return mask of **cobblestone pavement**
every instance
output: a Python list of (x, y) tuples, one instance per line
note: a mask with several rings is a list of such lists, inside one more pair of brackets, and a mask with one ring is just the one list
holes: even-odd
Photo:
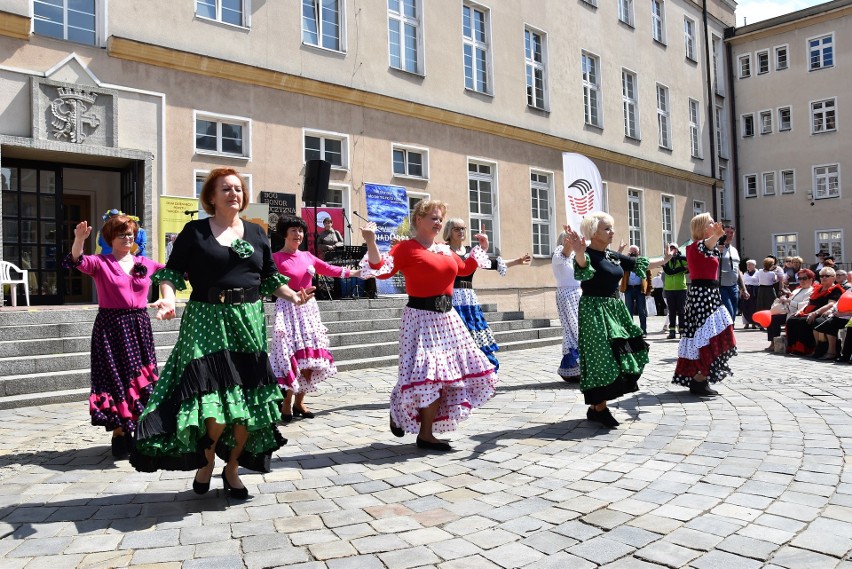
[[(297, 420), (282, 429), (291, 442), (276, 454), (271, 474), (241, 474), (253, 497), (242, 503), (227, 499), (217, 477), (209, 494), (197, 497), (191, 490), (191, 472), (140, 473), (110, 457), (107, 434), (89, 425), (83, 402), (0, 411), (0, 567), (153, 567), (173, 568), (286, 567), (313, 569), (434, 567), (444, 569), (507, 567), (565, 568), (716, 567), (852, 568), (852, 418), (852, 366), (766, 354), (762, 332), (737, 331), (741, 354), (731, 363), (736, 375), (722, 384), (719, 398), (701, 400), (670, 384), (678, 344), (657, 331), (649, 334), (652, 358), (637, 394), (619, 401), (613, 411), (622, 426), (610, 432), (587, 424), (580, 392), (554, 375), (560, 358), (559, 347), (503, 353), (497, 395), (451, 436), (456, 452), (429, 455), (415, 448), (413, 435), (397, 440), (388, 431), (387, 397), (395, 380), (395, 367), (342, 373), (308, 401), (319, 414), (314, 420)], [(651, 317), (648, 328), (659, 331), (663, 319)]]

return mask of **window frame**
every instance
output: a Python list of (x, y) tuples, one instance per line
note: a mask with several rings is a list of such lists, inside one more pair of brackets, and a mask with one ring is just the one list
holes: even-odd
[[(675, 228), (676, 224), (675, 196), (670, 194), (661, 193), (661, 231), (663, 248), (667, 248), (668, 243), (675, 242), (676, 238)], [(668, 209), (670, 227), (666, 227), (666, 212)]]
[[(252, 118), (216, 113), (194, 109), (193, 112), (193, 154), (196, 155), (224, 157), (235, 159), (250, 161), (252, 157), (252, 145), (251, 141), (252, 135)], [(242, 136), (243, 146), (243, 153), (239, 154), (222, 151), (222, 124), (240, 125), (243, 130)], [(217, 126), (216, 140), (217, 150), (199, 149), (197, 145), (197, 124), (198, 120), (204, 120), (210, 122), (215, 122)]]
[(716, 150), (719, 157), (723, 158), (727, 158), (728, 154), (725, 117), (724, 109), (722, 105), (715, 105), (714, 109), (716, 121)]
[[(785, 169), (780, 171), (780, 175), (779, 176), (781, 184), (781, 195), (790, 195), (796, 193), (796, 178), (795, 169)], [(791, 174), (792, 184), (791, 188), (788, 192), (786, 180), (787, 181), (786, 175)]]
[(105, 47), (109, 36), (107, 32), (108, 20), (106, 16), (106, 0), (94, 0), (94, 29), (84, 31), (93, 33), (94, 39), (92, 43), (79, 41), (68, 38), (68, 30), (69, 26), (68, 22), (69, 0), (63, 0), (62, 11), (62, 20), (61, 24), (62, 32), (62, 37), (42, 31), (36, 31), (36, 27), (37, 21), (50, 21), (36, 15), (36, 3), (42, 4), (56, 8), (54, 6), (38, 0), (31, 0), (28, 2), (31, 12), (30, 32), (35, 35), (46, 37), (77, 44), (98, 47)]
[[(770, 53), (768, 49), (763, 49), (755, 52), (756, 68), (756, 74), (759, 75), (769, 74), (771, 69), (770, 57)], [(765, 64), (765, 70), (763, 70), (762, 64), (766, 63)], [(763, 58), (763, 61), (760, 60)]]
[[(770, 109), (766, 109), (758, 112), (758, 117), (759, 133), (761, 136), (771, 134), (773, 133), (774, 122), (773, 119), (773, 111)], [(765, 122), (765, 119), (768, 119), (768, 122)]]
[[(841, 173), (840, 162), (823, 164), (812, 166), (812, 180), (813, 184), (812, 199), (815, 201), (825, 199), (837, 199), (841, 198)], [(823, 176), (826, 180), (826, 184), (827, 190), (826, 195), (818, 195), (819, 181)], [(831, 173), (827, 170), (834, 167), (835, 171), (834, 176), (836, 180), (835, 186), (836, 190), (836, 195), (831, 195)], [(826, 172), (822, 175), (817, 172), (818, 169), (826, 169)]]
[[(792, 106), (784, 106), (777, 109), (778, 128), (778, 132), (784, 132), (793, 130), (792, 123)], [(786, 128), (783, 115), (784, 111), (787, 111), (787, 115)]]
[[(825, 228), (814, 230), (814, 242), (816, 245), (816, 250), (823, 250), (828, 251), (830, 255), (834, 256), (837, 262), (841, 262), (844, 257), (843, 253), (845, 237), (843, 228)], [(839, 234), (836, 239), (829, 235), (824, 241), (820, 233), (835, 233)], [(836, 248), (831, 245), (837, 244)]]
[[(772, 236), (771, 250), (773, 250), (775, 255), (780, 259), (790, 256), (790, 257), (797, 256), (799, 248), (798, 245), (799, 240), (797, 231), (796, 233), (773, 233)], [(784, 243), (779, 243), (778, 238), (781, 237), (789, 237), (791, 236), (795, 237), (792, 247), (788, 246), (790, 242)]]
[[(398, 143), (391, 143), (391, 175), (395, 178), (419, 180), (429, 180), (429, 149), (427, 148)], [(397, 173), (395, 170), (395, 163), (394, 152), (401, 151), (405, 152), (405, 165), (407, 171), (410, 163), (408, 159), (409, 153), (413, 152), (421, 155), (421, 165), (422, 175), (417, 175), (407, 172), (404, 174)]]
[[(524, 49), (525, 71), (525, 80), (527, 92), (527, 106), (534, 109), (547, 112), (549, 109), (549, 85), (547, 69), (548, 67), (548, 48), (547, 34), (541, 30), (525, 24), (524, 29)], [(527, 34), (539, 37), (541, 49), (541, 62), (527, 57)], [(530, 85), (531, 71), (534, 78), (536, 69), (541, 72), (541, 80), (542, 86), (541, 101), (540, 105), (535, 104), (535, 100), (531, 102), (531, 87), (533, 95), (535, 92), (535, 87)]]
[[(483, 5), (466, 0), (462, 3), (462, 46), (464, 89), (471, 92), (493, 97), (492, 48), (491, 10)], [(484, 41), (479, 41), (472, 37), (468, 38), (464, 33), (464, 19), (465, 9), (483, 13)], [(484, 52), (485, 60), (484, 64), (485, 88), (480, 90), (477, 85), (476, 72), (479, 71), (475, 64), (477, 60), (475, 56), (480, 48)], [(471, 48), (472, 72), (470, 80), (472, 86), (468, 86), (467, 68), (465, 64), (467, 46)], [(473, 30), (473, 24), (470, 29)]]
[[(744, 190), (743, 193), (744, 197), (748, 199), (753, 198), (757, 198), (759, 193), (758, 186), (758, 175), (755, 173), (751, 174), (745, 174), (743, 177), (743, 186)], [(751, 187), (750, 182), (753, 182), (753, 191), (754, 192), (750, 191)]]
[[(658, 129), (658, 147), (668, 150), (673, 150), (671, 115), (670, 89), (665, 85), (658, 82), (655, 87), (656, 99), (656, 106)], [(665, 95), (663, 98), (663, 103), (665, 108), (661, 108), (661, 92)]]
[(240, 0), (241, 8), (241, 24), (236, 24), (224, 21), (221, 16), (223, 7), (223, 0), (211, 0), (214, 4), (216, 16), (212, 18), (198, 13), (198, 6), (199, 0), (195, 0), (195, 17), (200, 20), (213, 23), (245, 30), (250, 28), (251, 4), (251, 0)]
[[(698, 100), (688, 98), (688, 103), (690, 147), (690, 153), (693, 158), (703, 159), (701, 132), (701, 127), (700, 104)], [(693, 117), (693, 110), (696, 115)]]
[[(830, 33), (812, 37), (806, 39), (806, 60), (808, 63), (808, 71), (811, 72), (834, 67), (836, 64), (836, 56), (834, 32), (830, 32)], [(830, 38), (830, 42), (831, 64), (827, 65), (824, 64), (824, 48), (820, 47), (816, 48), (819, 53), (820, 65), (815, 67), (813, 59), (814, 50), (811, 46), (811, 42), (825, 39), (826, 38)]]
[(697, 28), (695, 20), (694, 20), (684, 15), (684, 46), (686, 59), (696, 64), (698, 60), (697, 51), (697, 41), (696, 43)]
[(761, 172), (761, 182), (762, 196), (766, 197), (776, 195), (776, 180), (775, 171)]
[[(775, 71), (781, 71), (789, 69), (789, 44), (782, 44), (784, 45), (775, 46), (773, 49), (774, 58), (775, 66), (774, 64)], [(783, 49), (784, 57), (783, 56), (784, 65), (782, 66), (780, 65), (781, 59), (779, 56)]]
[[(641, 188), (627, 187), (627, 212), (628, 234), (628, 246), (637, 245), (641, 251), (644, 251), (644, 211), (643, 204), (644, 192)], [(631, 219), (632, 214), (631, 209), (631, 204), (636, 204), (638, 207), (637, 217), (638, 225), (634, 226)], [(634, 238), (638, 238), (638, 243)]]
[[(831, 97), (825, 99), (810, 101), (809, 105), (811, 117), (811, 135), (835, 132), (838, 130), (837, 125), (837, 97)], [(828, 123), (828, 116), (830, 113), (833, 124), (833, 128), (824, 128), (817, 130), (816, 125), (817, 114), (823, 115), (822, 121), (824, 125)], [(827, 109), (825, 104), (831, 101), (831, 108)], [(822, 109), (818, 111), (815, 108), (816, 105), (822, 105)]]
[[(302, 143), (302, 151), (301, 155), (303, 163), (308, 161), (306, 154), (307, 150), (305, 138), (309, 136), (321, 139), (320, 154), (319, 159), (325, 160), (331, 163), (331, 169), (338, 171), (350, 171), (350, 157), (351, 157), (349, 145), (350, 139), (349, 135), (340, 133), (307, 128), (303, 128), (301, 141)], [(326, 159), (325, 140), (328, 139), (341, 141), (341, 165), (337, 165)]]
[[(641, 133), (640, 129), (641, 125), (639, 99), (638, 75), (634, 72), (626, 68), (622, 68), (622, 95), (624, 126), (624, 133), (626, 137), (636, 140), (641, 140)], [(629, 77), (632, 79), (633, 94), (632, 99), (627, 92), (627, 85), (625, 79)], [(629, 114), (632, 114), (633, 120), (633, 128), (631, 132), (629, 129)]]
[(706, 202), (699, 200), (693, 200), (693, 216), (698, 215), (702, 213), (707, 212)]
[[(532, 254), (533, 258), (550, 258), (554, 250), (554, 240), (556, 236), (554, 229), (555, 202), (555, 197), (554, 186), (555, 176), (554, 172), (536, 168), (530, 168), (529, 171), (530, 190)], [(547, 210), (548, 218), (540, 218), (534, 217), (533, 194), (536, 190), (547, 193), (548, 202)], [(536, 252), (536, 227), (540, 225), (547, 225), (547, 238), (540, 242), (546, 246), (546, 252)], [(546, 176), (549, 181), (545, 184), (531, 178), (535, 175), (538, 176)]]
[(724, 97), (726, 92), (725, 77), (725, 59), (724, 40), (719, 36), (713, 33), (712, 38), (711, 47), (713, 51), (713, 57), (712, 61), (713, 69), (713, 79), (715, 86), (715, 93), (719, 96)]
[[(740, 116), (741, 118), (741, 138), (749, 138), (754, 137), (756, 133), (755, 124), (755, 120), (754, 113), (745, 113)], [(747, 131), (747, 127), (750, 122), (751, 126), (751, 131), (749, 134)]]
[[(489, 253), (496, 253), (500, 247), (499, 212), (498, 167), (498, 162), (482, 158), (472, 157), (467, 157), (466, 164), (466, 170), (468, 183), (467, 196), (468, 217), (471, 228), (475, 220), (486, 221), (491, 220), (491, 235), (489, 235)], [(470, 191), (470, 184), (471, 180), (480, 181), (491, 181), (491, 215), (473, 213), (471, 209)], [(490, 175), (470, 171), (471, 164), (491, 167)], [(475, 233), (474, 229), (470, 229), (469, 239)]]
[[(601, 58), (593, 53), (586, 50), (581, 50), (581, 68), (583, 85), (584, 105), (584, 119), (585, 125), (600, 129), (603, 129), (603, 100), (601, 82)], [(594, 63), (595, 78), (594, 82), (587, 78), (586, 65), (587, 60)], [(591, 102), (593, 98), (596, 104), (596, 111), (593, 117), (591, 110)], [(589, 122), (593, 119), (597, 119), (597, 123)]]
[(620, 22), (632, 28), (635, 27), (635, 19), (634, 4), (633, 0), (617, 0), (617, 17)]
[[(662, 45), (666, 45), (666, 25), (665, 0), (651, 0), (651, 17), (652, 39)], [(655, 10), (655, 6), (659, 6), (659, 14)]]
[[(300, 0), (300, 20), (301, 44), (307, 47), (333, 53), (342, 54), (347, 54), (346, 12), (345, 0), (333, 0), (337, 5), (339, 35), (336, 37), (339, 45), (337, 49), (323, 45), (323, 37), (321, 11), (323, 7), (320, 0)], [(312, 43), (306, 39), (306, 33), (314, 33), (307, 30), (305, 26), (305, 2), (311, 2), (313, 6), (313, 10), (315, 19), (314, 22), (316, 27), (317, 43)]]
[[(388, 64), (391, 69), (419, 76), (425, 76), (423, 32), (423, 12), (424, 6), (421, 0), (414, 0), (417, 17), (413, 18), (404, 14), (404, 10), (395, 12), (388, 5), (387, 9), (388, 29)], [(405, 56), (405, 30), (407, 24), (415, 29), (415, 46), (416, 50), (415, 67), (413, 71), (405, 67), (407, 60)], [(393, 61), (393, 55), (391, 49), (391, 20), (399, 21), (400, 39), (399, 46), (400, 52), (397, 56), (400, 62), (400, 66), (394, 66)], [(405, 0), (398, 0), (400, 7)]]
[(743, 79), (751, 77), (751, 53), (742, 54), (737, 57), (737, 61), (738, 67), (737, 71), (739, 79)]

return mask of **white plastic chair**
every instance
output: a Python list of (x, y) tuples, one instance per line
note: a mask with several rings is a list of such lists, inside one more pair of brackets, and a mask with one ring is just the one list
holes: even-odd
[[(17, 306), (17, 284), (23, 284), (27, 306), (30, 306), (28, 279), (28, 270), (22, 270), (12, 263), (5, 261), (0, 261), (0, 303), (2, 303), (2, 295), (5, 285), (10, 285), (11, 299), (11, 304), (13, 307)], [(20, 279), (12, 279), (12, 271), (22, 274)]]

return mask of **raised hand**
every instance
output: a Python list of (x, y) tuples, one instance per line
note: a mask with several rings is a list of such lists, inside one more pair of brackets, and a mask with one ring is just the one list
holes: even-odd
[(89, 237), (91, 233), (93, 228), (88, 225), (87, 221), (83, 221), (76, 225), (74, 231), (75, 239), (81, 240), (85, 240)]
[(569, 243), (570, 248), (578, 255), (584, 255), (586, 248), (586, 243), (585, 238), (569, 227), (566, 228), (567, 235), (565, 241)]
[(621, 254), (627, 245), (626, 242), (622, 239), (623, 240), (620, 240), (619, 246), (617, 250)]
[(365, 225), (361, 226), (360, 230), (363, 238), (368, 244), (376, 242), (376, 232), (377, 226), (375, 222), (369, 222)]
[(518, 258), (518, 264), (525, 265), (530, 265), (532, 260), (531, 255), (527, 253), (522, 256)]

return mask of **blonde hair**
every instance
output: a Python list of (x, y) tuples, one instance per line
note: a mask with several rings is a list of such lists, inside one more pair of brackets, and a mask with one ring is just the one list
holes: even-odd
[(791, 258), (792, 263), (797, 264), (798, 264), (800, 268), (804, 263), (804, 259), (799, 256), (795, 256)]
[(439, 200), (423, 199), (416, 203), (411, 213), (411, 224), (412, 228), (416, 228), (416, 220), (424, 218), (431, 213), (434, 208), (438, 208), (441, 212), (442, 216), (446, 216), (447, 207), (447, 203)]
[(580, 230), (584, 238), (589, 239), (590, 240), (597, 231), (601, 222), (608, 223), (614, 226), (614, 219), (608, 214), (604, 212), (593, 212), (583, 218), (580, 224)]
[(706, 239), (704, 233), (707, 226), (713, 221), (712, 217), (709, 212), (704, 212), (693, 217), (690, 223), (691, 237), (695, 241)]
[(455, 226), (459, 224), (464, 225), (464, 220), (460, 218), (447, 218), (444, 223), (443, 234), (443, 238), (445, 242), (449, 243), (452, 235), (452, 231)]

